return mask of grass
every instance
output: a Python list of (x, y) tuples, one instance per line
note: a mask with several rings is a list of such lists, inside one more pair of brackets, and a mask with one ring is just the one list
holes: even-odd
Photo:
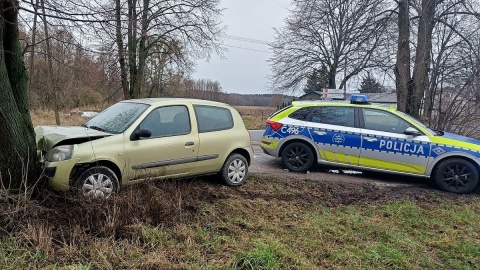
[(236, 106), (235, 108), (239, 111), (240, 115), (241, 115), (247, 129), (264, 129), (266, 125), (266, 121), (271, 114), (278, 110), (273, 107), (266, 107), (244, 106)]
[[(218, 184), (210, 179), (149, 182), (124, 188), (120, 195), (109, 201), (85, 201), (79, 198), (50, 195), (37, 200), (23, 201), (28, 207), (15, 206), (15, 200), (0, 199), (0, 269), (160, 269), (422, 269), (429, 268), (452, 269), (476, 269), (480, 263), (480, 198), (476, 195), (460, 196), (427, 189), (413, 193), (403, 191), (398, 188), (349, 187), (318, 181), (252, 175), (246, 185), (239, 188), (229, 188)], [(10, 209), (24, 209), (13, 213)]]

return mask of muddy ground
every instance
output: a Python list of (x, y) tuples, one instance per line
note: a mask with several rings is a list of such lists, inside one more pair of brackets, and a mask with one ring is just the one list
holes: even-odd
[[(312, 186), (323, 186), (328, 190), (323, 190), (324, 193), (328, 193), (328, 204), (334, 205), (343, 204), (349, 204), (361, 201), (389, 200), (406, 198), (418, 200), (431, 200), (427, 198), (449, 197), (453, 199), (458, 198), (465, 198), (460, 195), (452, 194), (438, 190), (431, 179), (381, 173), (337, 170), (336, 168), (325, 168), (316, 164), (308, 173), (294, 173), (284, 169), (279, 158), (274, 158), (265, 154), (258, 145), (254, 145), (254, 162), (250, 169), (250, 173), (278, 179), (285, 182), (286, 185), (297, 188), (310, 182), (317, 184)], [(313, 193), (323, 192), (314, 188), (307, 191), (304, 195), (309, 197)], [(465, 197), (478, 196), (480, 193), (478, 191)]]

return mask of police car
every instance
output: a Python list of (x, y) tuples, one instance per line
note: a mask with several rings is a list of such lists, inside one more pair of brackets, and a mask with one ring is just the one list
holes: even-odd
[(267, 121), (267, 126), (261, 141), (261, 146), (265, 153), (275, 157), (280, 157), (284, 166), (290, 171), (301, 172), (309, 170), (314, 163), (363, 170), (369, 170), (433, 178), (440, 189), (456, 193), (469, 193), (477, 187), (480, 167), (480, 141), (454, 134), (430, 129), (416, 119), (391, 107), (370, 104), (365, 95), (352, 95), (350, 102), (316, 101), (292, 102), (292, 105), (273, 114)]

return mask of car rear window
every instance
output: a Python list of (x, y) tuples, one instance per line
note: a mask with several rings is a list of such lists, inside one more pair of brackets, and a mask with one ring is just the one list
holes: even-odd
[(276, 115), (277, 115), (282, 112), (293, 107), (294, 106), (290, 105), (286, 107), (285, 107), (270, 115), (270, 119), (271, 118)]
[(233, 128), (233, 118), (231, 113), (229, 109), (219, 107), (202, 105), (194, 105), (199, 132), (202, 133), (216, 131), (225, 130)]
[(290, 114), (289, 117), (293, 119), (300, 120), (306, 120), (308, 115), (310, 112), (311, 111), (311, 107), (306, 107), (308, 108), (301, 108)]

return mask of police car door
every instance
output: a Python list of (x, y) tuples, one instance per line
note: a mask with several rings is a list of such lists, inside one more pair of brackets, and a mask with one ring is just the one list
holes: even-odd
[(358, 165), (358, 160), (360, 152), (361, 138), (360, 129), (355, 124), (355, 108), (343, 106), (318, 106), (314, 107), (307, 118), (307, 125), (310, 135), (317, 146), (319, 157), (319, 163), (336, 163), (352, 165)]
[(390, 112), (386, 111), (368, 108), (361, 108), (362, 113), (360, 119), (360, 125), (362, 127), (362, 144), (359, 165), (365, 167), (416, 174), (424, 174), (428, 163), (428, 157), (430, 153), (430, 140), (426, 135), (414, 136), (404, 134), (405, 130), (412, 125), (408, 122)]

